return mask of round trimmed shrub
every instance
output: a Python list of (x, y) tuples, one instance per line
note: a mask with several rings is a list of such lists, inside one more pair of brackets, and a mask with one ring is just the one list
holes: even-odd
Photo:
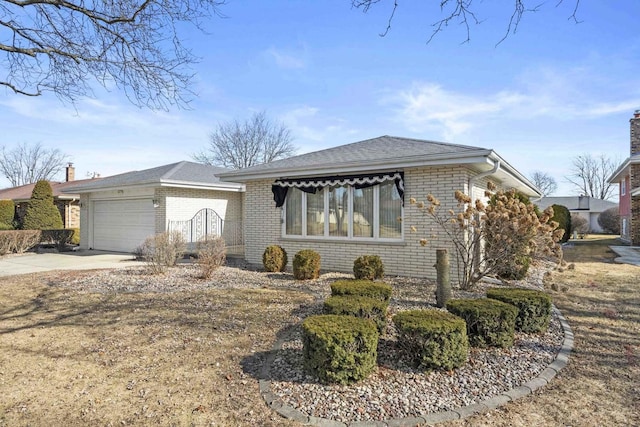
[(428, 370), (435, 369), (441, 369), (450, 370), (464, 365), (468, 358), (469, 344), (467, 334), (467, 329), (465, 321), (459, 317), (441, 310), (411, 310), (398, 313), (392, 318), (398, 332), (398, 342), (405, 354), (409, 355), (417, 367)]
[(331, 296), (324, 300), (324, 311), (328, 314), (352, 316), (361, 318), (370, 319), (375, 322), (377, 329), (381, 333), (386, 329), (386, 315), (388, 306), (388, 302), (373, 298), (363, 296), (351, 295), (345, 295), (341, 296)]
[(375, 324), (372, 320), (336, 315), (318, 315), (309, 317), (302, 322), (303, 340), (303, 358), (305, 368), (323, 383), (332, 383), (347, 384), (359, 381), (370, 375), (376, 369), (377, 349), (379, 335)]
[(321, 259), (320, 254), (312, 250), (307, 249), (299, 251), (295, 254), (293, 262), (293, 274), (295, 279), (301, 280), (315, 279), (319, 277), (320, 271)]
[(381, 258), (377, 255), (364, 255), (359, 257), (354, 261), (353, 270), (355, 278), (358, 279), (374, 280), (383, 278), (384, 274), (384, 266)]
[(392, 287), (386, 283), (380, 282), (375, 282), (368, 280), (337, 280), (331, 284), (331, 293), (333, 296), (348, 295), (363, 296), (378, 299), (384, 301), (389, 302), (392, 292)]
[(269, 245), (265, 250), (262, 257), (264, 269), (268, 272), (280, 272), (285, 271), (288, 260), (287, 254), (284, 248), (278, 245)]
[(511, 347), (514, 341), (515, 321), (518, 311), (515, 306), (497, 300), (485, 298), (477, 299), (452, 299), (447, 302), (446, 307), (450, 312), (464, 319), (467, 326), (467, 333), (471, 347), (500, 347), (504, 348)]
[(510, 288), (492, 288), (487, 290), (487, 297), (513, 305), (518, 309), (518, 314), (515, 321), (515, 326), (516, 330), (528, 333), (538, 333), (546, 331), (548, 329), (551, 316), (552, 302), (550, 295), (542, 291), (530, 289)]

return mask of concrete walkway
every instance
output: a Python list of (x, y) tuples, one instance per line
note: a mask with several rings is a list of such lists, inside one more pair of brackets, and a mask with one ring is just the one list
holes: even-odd
[(618, 256), (615, 260), (616, 262), (630, 264), (640, 266), (640, 247), (628, 246), (610, 246), (610, 249), (614, 251)]
[(11, 255), (0, 257), (0, 277), (49, 271), (60, 270), (74, 270), (93, 269), (120, 268), (138, 265), (141, 264), (130, 254), (88, 250), (84, 251), (57, 253), (28, 253), (16, 255)]

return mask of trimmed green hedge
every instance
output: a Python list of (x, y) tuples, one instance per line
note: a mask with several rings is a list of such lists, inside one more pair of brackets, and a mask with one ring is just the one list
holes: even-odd
[(547, 330), (550, 322), (552, 306), (552, 300), (549, 294), (542, 291), (530, 289), (510, 288), (492, 288), (487, 290), (487, 297), (513, 305), (518, 309), (518, 314), (515, 321), (515, 326), (516, 330), (529, 333), (539, 333)]
[(374, 280), (383, 278), (384, 274), (384, 265), (381, 259), (378, 255), (364, 255), (359, 257), (354, 261), (353, 270), (355, 278), (358, 279)]
[(370, 280), (339, 280), (331, 283), (331, 294), (334, 296), (348, 295), (363, 296), (377, 299), (384, 301), (389, 302), (392, 292), (392, 287), (386, 283), (380, 282), (374, 282)]
[(5, 230), (9, 230), (13, 229), (13, 222), (15, 214), (15, 205), (13, 201), (8, 199), (0, 200), (0, 229)]
[(293, 262), (293, 274), (295, 279), (300, 280), (315, 279), (319, 277), (320, 273), (321, 259), (320, 254), (312, 250), (307, 249), (299, 251), (295, 254)]
[(392, 318), (398, 332), (398, 343), (406, 354), (411, 357), (416, 366), (425, 369), (443, 369), (450, 370), (464, 365), (468, 358), (469, 345), (465, 321), (459, 317), (441, 310), (412, 310), (398, 313)]
[(447, 302), (446, 307), (450, 312), (464, 319), (467, 325), (467, 334), (471, 345), (475, 347), (487, 347), (489, 346), (507, 348), (512, 346), (514, 341), (515, 321), (518, 311), (515, 306), (493, 299), (482, 298), (480, 299), (452, 299)]
[(382, 333), (386, 327), (386, 315), (388, 306), (388, 302), (373, 298), (354, 295), (329, 296), (324, 302), (324, 310), (327, 314), (351, 316), (368, 319), (374, 321), (379, 332)]
[(379, 335), (374, 322), (370, 320), (338, 315), (320, 315), (309, 317), (302, 322), (303, 337), (303, 356), (305, 368), (322, 382), (329, 383), (349, 384), (364, 379), (372, 373), (376, 367), (378, 339)]

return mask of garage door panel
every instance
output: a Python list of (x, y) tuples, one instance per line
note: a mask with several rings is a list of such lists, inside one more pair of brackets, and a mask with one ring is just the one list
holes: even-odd
[(109, 250), (127, 252), (131, 252), (149, 236), (155, 234), (155, 212), (151, 199), (133, 199), (127, 200), (94, 201), (93, 217), (93, 248), (99, 250)]

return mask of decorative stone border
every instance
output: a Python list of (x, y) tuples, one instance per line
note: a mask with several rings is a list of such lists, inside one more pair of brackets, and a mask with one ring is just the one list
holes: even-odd
[(260, 392), (267, 405), (281, 416), (308, 425), (322, 427), (414, 427), (425, 424), (432, 425), (447, 421), (462, 419), (497, 408), (509, 402), (514, 401), (530, 394), (549, 383), (567, 364), (569, 357), (574, 345), (574, 336), (570, 326), (559, 310), (553, 305), (553, 310), (560, 322), (564, 333), (564, 339), (563, 344), (554, 361), (550, 364), (535, 378), (520, 386), (477, 403), (452, 410), (433, 413), (424, 416), (378, 421), (362, 421), (352, 422), (348, 424), (333, 420), (305, 415), (296, 409), (283, 403), (271, 390), (271, 384), (269, 380), (269, 373), (277, 351), (281, 350), (290, 332), (288, 331), (275, 343), (272, 350), (268, 355), (260, 373), (259, 386)]

